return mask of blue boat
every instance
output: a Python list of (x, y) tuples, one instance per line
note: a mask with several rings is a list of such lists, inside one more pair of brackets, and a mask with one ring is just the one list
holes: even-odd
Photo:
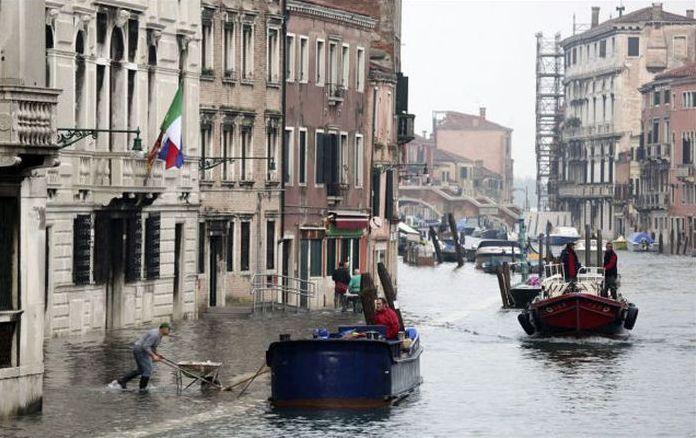
[(282, 340), (271, 344), (266, 353), (266, 363), (271, 369), (271, 403), (276, 407), (333, 408), (364, 408), (386, 406), (407, 396), (417, 388), (422, 381), (420, 374), (420, 357), (422, 350), (418, 333), (415, 328), (406, 328), (404, 340), (384, 340), (385, 327), (374, 325), (339, 326), (338, 332), (330, 334), (315, 331), (315, 338), (300, 340)]
[(637, 232), (630, 235), (628, 239), (628, 245), (629, 250), (637, 252), (644, 252), (657, 251), (658, 247), (655, 243), (651, 235), (645, 232)]

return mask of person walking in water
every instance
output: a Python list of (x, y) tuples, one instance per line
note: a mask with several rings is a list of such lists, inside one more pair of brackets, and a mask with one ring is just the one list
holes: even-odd
[(561, 253), (560, 258), (563, 265), (564, 269), (565, 280), (571, 283), (570, 289), (573, 290), (576, 282), (578, 272), (582, 266), (579, 261), (577, 255), (574, 250), (575, 242), (569, 242), (566, 246)]
[(611, 295), (613, 299), (617, 299), (617, 281), (618, 273), (617, 266), (618, 258), (616, 253), (614, 252), (612, 242), (607, 242), (603, 265), (605, 277), (603, 294), (606, 298), (610, 289), (611, 291)]
[(158, 329), (152, 329), (147, 331), (139, 338), (134, 342), (133, 353), (137, 368), (131, 371), (116, 381), (122, 389), (127, 389), (127, 383), (138, 376), (141, 376), (140, 380), (139, 387), (141, 393), (147, 392), (147, 386), (151, 376), (153, 368), (152, 362), (158, 362), (161, 358), (157, 352), (157, 348), (163, 336), (169, 336), (171, 328), (169, 323), (165, 322), (160, 325)]

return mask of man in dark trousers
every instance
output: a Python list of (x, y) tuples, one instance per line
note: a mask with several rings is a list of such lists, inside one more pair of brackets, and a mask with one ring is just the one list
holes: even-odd
[(396, 339), (400, 328), (398, 317), (395, 311), (389, 307), (385, 298), (377, 298), (375, 301), (375, 313), (373, 317), (373, 325), (382, 325), (386, 327), (386, 339)]
[(134, 342), (133, 353), (137, 368), (131, 371), (116, 381), (121, 388), (126, 389), (128, 381), (140, 375), (141, 376), (139, 387), (141, 393), (147, 392), (147, 386), (152, 373), (153, 366), (152, 361), (158, 362), (161, 358), (157, 353), (157, 348), (163, 336), (168, 336), (171, 328), (169, 323), (165, 322), (160, 325), (158, 329), (152, 329), (147, 331), (139, 338)]
[(575, 242), (569, 242), (566, 246), (561, 253), (560, 258), (563, 265), (564, 269), (565, 280), (569, 282), (571, 290), (574, 290), (575, 283), (579, 269), (582, 267), (576, 254), (574, 250)]
[(340, 301), (342, 312), (347, 311), (347, 305), (346, 294), (351, 277), (345, 262), (341, 261), (338, 268), (334, 272), (331, 279), (335, 282), (334, 305), (336, 309)]
[(612, 243), (608, 242), (606, 245), (606, 250), (604, 256), (603, 266), (605, 274), (603, 296), (608, 297), (608, 291), (611, 290), (611, 295), (613, 299), (617, 299), (617, 289), (616, 285), (618, 274), (617, 266), (618, 258), (616, 253), (614, 252)]

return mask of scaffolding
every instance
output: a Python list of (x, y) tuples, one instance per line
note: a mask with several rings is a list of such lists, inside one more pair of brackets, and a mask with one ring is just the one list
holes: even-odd
[(560, 154), (561, 150), (561, 125), (563, 118), (563, 54), (560, 44), (560, 33), (557, 33), (553, 39), (545, 38), (540, 31), (536, 36), (537, 40), (536, 63), (536, 143), (535, 148), (537, 160), (537, 181), (538, 211), (556, 210), (557, 206)]

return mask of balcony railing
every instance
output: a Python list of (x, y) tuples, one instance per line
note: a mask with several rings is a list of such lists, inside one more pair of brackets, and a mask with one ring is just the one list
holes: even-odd
[(639, 209), (647, 210), (666, 209), (669, 207), (670, 203), (669, 195), (664, 192), (650, 192), (641, 194), (637, 197), (636, 204)]
[(344, 101), (345, 95), (345, 88), (343, 84), (338, 84), (329, 83), (327, 86), (328, 99), (330, 105), (336, 105)]
[(411, 114), (404, 113), (397, 115), (398, 128), (397, 137), (397, 144), (405, 144), (409, 142), (415, 138), (414, 127), (415, 115)]
[(4, 145), (0, 149), (23, 148), (22, 154), (33, 153), (44, 155), (55, 152), (59, 149), (56, 143), (56, 135), (55, 112), (59, 91), (55, 90), (20, 86), (2, 85), (0, 89), (0, 145)]
[(692, 164), (682, 164), (675, 168), (675, 177), (680, 180), (694, 182), (696, 175), (696, 166)]
[(612, 185), (607, 183), (597, 184), (579, 184), (566, 182), (559, 186), (559, 197), (582, 198), (600, 198), (613, 197), (614, 194)]

